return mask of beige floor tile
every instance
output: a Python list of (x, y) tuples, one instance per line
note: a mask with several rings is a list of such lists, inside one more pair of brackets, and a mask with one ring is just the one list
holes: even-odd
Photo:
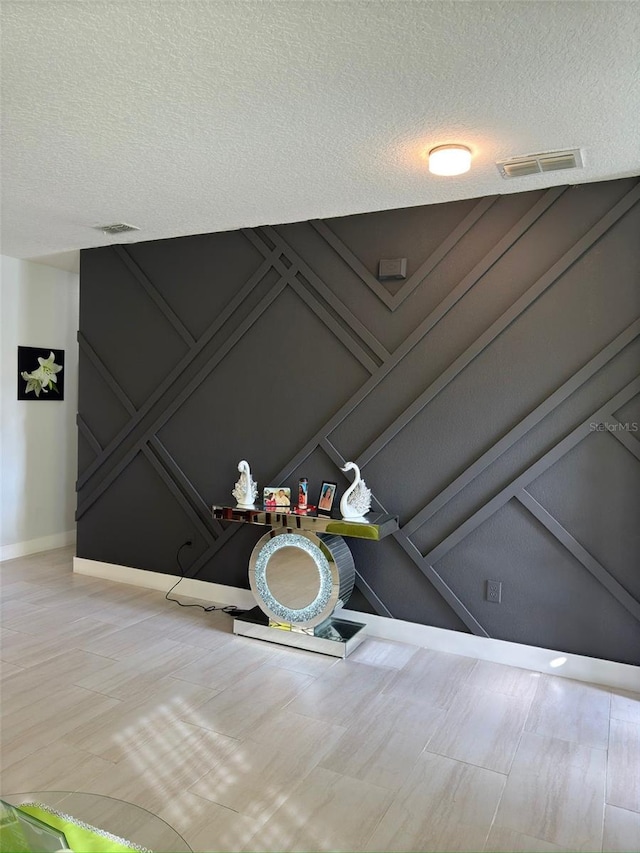
[(171, 641), (155, 641), (142, 651), (131, 654), (121, 661), (116, 659), (107, 667), (78, 681), (79, 686), (119, 699), (130, 699), (138, 695), (151, 694), (161, 683), (161, 679), (171, 675), (182, 667), (187, 662), (191, 661), (193, 666), (197, 666), (197, 661), (209, 656), (207, 651)]
[(311, 676), (269, 665), (265, 665), (243, 676), (231, 686), (225, 689), (184, 717), (194, 723), (233, 737), (250, 736), (250, 732), (274, 711), (281, 709), (314, 680)]
[(159, 640), (167, 640), (166, 635), (159, 631), (153, 631), (145, 626), (145, 621), (126, 626), (98, 622), (95, 624), (106, 625), (107, 630), (77, 641), (77, 648), (115, 660), (126, 660), (130, 655), (138, 653), (141, 649), (152, 647)]
[(22, 588), (34, 586), (29, 584), (16, 584), (11, 587), (11, 593), (7, 594), (4, 587), (2, 593), (3, 598), (0, 607), (0, 618), (2, 626), (7, 629), (25, 632), (25, 628), (31, 626), (37, 621), (38, 617), (47, 614), (47, 610), (40, 607), (21, 594)]
[(611, 806), (606, 804), (605, 811), (603, 850), (607, 853), (640, 853), (640, 813), (636, 811), (631, 811)]
[(205, 853), (218, 853), (218, 851), (241, 851), (257, 831), (262, 824), (232, 810), (190, 793), (186, 792), (165, 805), (157, 814), (183, 836), (193, 851)]
[(390, 667), (394, 669), (402, 669), (418, 650), (417, 646), (372, 637), (368, 637), (350, 656), (351, 661), (379, 666)]
[(640, 812), (640, 726), (635, 723), (611, 718), (610, 743), (608, 755), (606, 803), (622, 808)]
[(214, 692), (200, 686), (168, 678), (157, 684), (151, 696), (138, 696), (134, 699), (120, 702), (112, 709), (103, 713), (82, 725), (75, 727), (63, 737), (65, 741), (94, 754), (114, 762), (120, 761), (143, 744), (152, 741), (163, 743), (166, 731), (183, 721), (198, 724), (196, 709), (214, 696)]
[(102, 671), (111, 665), (111, 660), (74, 649), (63, 654), (59, 654), (49, 660), (22, 670), (12, 676), (7, 678), (3, 685), (2, 707), (5, 714), (24, 708), (28, 708), (38, 702), (46, 703), (47, 696), (55, 692), (62, 691), (84, 678)]
[(274, 651), (269, 645), (234, 637), (231, 644), (225, 644), (218, 649), (210, 651), (196, 663), (177, 668), (172, 674), (175, 678), (198, 684), (213, 689), (221, 689), (231, 685), (244, 675), (253, 671), (271, 660), (274, 656)]
[(344, 732), (345, 728), (292, 713), (285, 709), (274, 713), (251, 733), (251, 739), (244, 740), (228, 760), (205, 775), (189, 789), (190, 792), (241, 813), (255, 820), (264, 820), (277, 810), (291, 792), (318, 764), (326, 753)]
[(369, 851), (457, 851), (478, 851), (483, 849), (505, 782), (503, 775), (441, 756), (423, 753), (365, 847)]
[(464, 685), (467, 687), (478, 688), (508, 695), (532, 698), (535, 694), (541, 677), (540, 673), (488, 661), (478, 660)]
[(123, 584), (115, 584), (110, 587), (91, 594), (84, 598), (83, 605), (92, 616), (97, 620), (124, 627), (138, 623), (162, 611), (167, 603), (162, 594), (156, 591), (149, 591)]
[(113, 626), (100, 622), (89, 616), (81, 616), (67, 620), (56, 610), (46, 610), (41, 612), (32, 623), (20, 630), (47, 640), (52, 638), (68, 640), (69, 646), (78, 647), (81, 641), (89, 641), (113, 630)]
[(540, 735), (572, 741), (596, 748), (606, 749), (608, 744), (609, 727), (610, 695), (606, 689), (593, 685), (549, 675), (542, 675), (539, 681), (538, 689), (532, 703), (526, 726), (527, 731)]
[[(201, 648), (216, 649), (233, 638), (232, 625), (232, 619), (229, 615), (219, 612), (206, 613), (200, 610), (185, 609), (176, 607), (175, 611), (167, 613), (163, 611), (138, 625), (158, 631), (168, 639)], [(167, 602), (167, 607), (175, 606)]]
[(22, 667), (3, 661), (0, 657), (0, 678), (4, 679), (11, 675), (17, 674), (17, 673), (26, 671)]
[(385, 687), (385, 691), (397, 697), (412, 700), (418, 699), (436, 707), (447, 708), (470, 675), (476, 663), (475, 659), (463, 657), (452, 654), (424, 649), (420, 649), (410, 659), (389, 686)]
[(640, 693), (624, 691), (614, 689), (611, 692), (611, 717), (625, 721), (640, 724)]
[(485, 853), (558, 853), (562, 853), (569, 849), (508, 829), (494, 827), (491, 831), (485, 846)]
[(316, 768), (299, 785), (249, 842), (246, 849), (252, 851), (305, 851), (360, 850), (391, 802), (392, 793), (371, 784), (351, 779), (323, 768)]
[(502, 773), (508, 773), (522, 734), (531, 702), (531, 696), (518, 696), (478, 689), (461, 688), (428, 745), (426, 750)]
[(112, 767), (108, 772), (96, 777), (88, 790), (132, 802), (155, 813), (166, 807), (174, 797), (179, 797), (203, 776), (217, 767), (222, 775), (232, 771), (237, 759), (234, 757), (241, 745), (239, 741), (180, 721), (157, 733), (156, 737), (140, 744)]
[(3, 713), (1, 734), (3, 766), (12, 764), (42, 747), (61, 738), (75, 727), (84, 723), (117, 706), (116, 700), (73, 686), (69, 686), (63, 690), (59, 690), (35, 701), (30, 705), (10, 713)]
[(568, 741), (546, 737), (525, 732), (515, 757), (495, 822), (495, 828), (508, 828), (520, 833), (576, 850), (597, 851), (601, 850), (606, 756), (605, 751)]
[(374, 698), (368, 707), (365, 719), (360, 719), (350, 727), (321, 762), (322, 767), (378, 786), (395, 790), (401, 787), (406, 777), (446, 713), (443, 709), (431, 708), (420, 703), (397, 699), (388, 695), (379, 695)]
[(326, 674), (329, 670), (339, 669), (344, 661), (328, 655), (282, 646), (274, 645), (274, 655), (271, 663), (279, 667), (317, 677)]
[(0, 637), (0, 655), (5, 662), (16, 663), (25, 668), (41, 663), (66, 652), (72, 647), (71, 641), (61, 638), (42, 637), (6, 629), (2, 629)]
[(112, 769), (113, 765), (109, 762), (64, 743), (58, 741), (44, 746), (9, 766), (3, 765), (1, 781), (3, 793), (50, 789), (72, 791), (84, 789), (95, 777)]
[(344, 661), (338, 667), (333, 667), (323, 676), (317, 679), (291, 702), (288, 709), (294, 712), (340, 725), (349, 725), (355, 716), (363, 714), (371, 703), (374, 697), (388, 684), (395, 673), (391, 669)]

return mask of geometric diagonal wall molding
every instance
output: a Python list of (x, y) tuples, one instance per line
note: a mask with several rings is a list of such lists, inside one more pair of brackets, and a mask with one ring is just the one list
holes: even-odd
[(520, 474), (447, 537), (428, 553), (424, 555), (424, 559), (432, 563), (439, 561), (450, 550), (478, 526), (485, 521), (508, 501), (515, 497), (532, 482), (576, 446), (580, 442), (592, 434), (591, 423), (601, 423), (609, 411), (623, 405), (640, 392), (640, 376), (618, 392), (611, 400), (594, 412), (570, 433), (533, 464)]
[[(437, 592), (444, 600), (470, 632), (480, 636), (489, 636), (489, 634), (459, 597), (455, 593), (433, 566), (426, 561), (404, 531), (403, 526), (393, 534), (394, 538)], [(336, 465), (341, 468), (346, 460), (328, 439), (324, 439), (321, 446)], [(386, 513), (387, 509), (376, 496), (372, 493), (373, 506)]]
[(78, 414), (76, 416), (76, 421), (80, 434), (84, 437), (96, 456), (102, 451), (102, 447), (82, 416)]
[[(405, 532), (409, 536), (425, 523), (460, 491), (468, 485), (494, 461), (507, 451), (529, 431), (560, 405), (574, 392), (640, 334), (640, 320), (636, 320), (573, 375), (467, 468), (402, 527)], [(627, 433), (619, 432), (614, 435), (621, 441), (632, 440)]]
[(77, 487), (81, 488), (111, 454), (116, 451), (124, 439), (128, 437), (131, 431), (160, 401), (167, 392), (185, 373), (196, 358), (220, 331), (224, 326), (232, 321), (258, 284), (267, 274), (270, 267), (269, 263), (265, 260), (220, 314), (213, 318), (207, 329), (199, 338), (184, 357), (168, 375), (163, 383), (159, 385), (140, 408), (133, 419), (118, 434), (108, 446), (104, 448), (103, 455), (86, 471), (80, 475)]
[[(353, 334), (356, 340), (359, 339), (383, 363), (390, 355), (380, 342), (341, 301), (334, 296), (321, 279), (316, 276), (313, 271), (282, 239), (272, 228), (264, 227), (254, 231), (246, 232), (248, 239), (262, 252), (267, 256), (267, 246), (265, 239), (272, 241), (276, 251), (272, 251), (273, 265), (280, 275), (293, 284), (297, 276), (302, 275), (315, 291), (316, 295), (323, 299), (327, 305), (333, 308), (335, 315), (339, 317)], [(283, 261), (286, 257), (288, 266)]]
[(640, 186), (632, 190), (601, 220), (568, 251), (505, 312), (426, 389), (412, 403), (358, 458), (359, 464), (364, 465), (371, 461), (388, 443), (402, 429), (458, 375), (479, 355), (563, 274), (573, 264), (601, 238), (603, 234), (617, 222), (640, 198)]
[[(640, 216), (640, 181), (634, 178), (402, 210), (82, 251), (81, 262), (78, 527), (78, 556), (176, 574), (175, 551), (187, 539), (194, 540), (187, 575), (222, 583), (247, 586), (246, 563), (261, 530), (213, 521), (209, 505), (228, 498), (240, 458), (248, 458), (260, 486), (277, 483), (294, 488), (299, 476), (307, 476), (312, 490), (325, 478), (346, 487), (348, 480), (337, 470), (349, 457), (362, 465), (377, 508), (400, 514), (400, 528), (382, 543), (357, 542), (356, 604), (381, 615), (545, 646), (553, 636), (576, 652), (640, 663), (640, 606), (631, 566), (640, 563), (640, 545), (627, 516), (636, 498), (618, 494), (606, 517), (625, 516), (618, 530), (585, 526), (614, 463), (626, 490), (637, 484), (640, 449), (631, 401), (640, 391), (640, 259), (636, 250)], [(384, 286), (375, 276), (379, 258), (407, 257), (408, 280)], [(561, 631), (555, 629), (545, 606), (544, 583), (567, 600)], [(588, 613), (608, 612), (610, 621), (585, 635), (579, 601), (588, 599)], [(488, 578), (503, 580), (503, 603), (488, 604), (483, 591)], [(608, 425), (608, 437), (589, 439), (595, 423)], [(509, 539), (512, 524), (521, 532), (517, 543)]]
[[(626, 425), (617, 420), (612, 414), (602, 419), (607, 423), (618, 427), (619, 428), (609, 433), (619, 442), (640, 462), (640, 442), (631, 433), (627, 431)], [(639, 426), (636, 424), (636, 432)]]
[(617, 582), (605, 568), (524, 488), (514, 496), (548, 530), (614, 597), (625, 608), (640, 622), (640, 602), (633, 598), (621, 584)]
[[(449, 235), (403, 284), (395, 294), (390, 293), (331, 229), (328, 225), (320, 220), (312, 220), (310, 224), (326, 241), (342, 259), (386, 306), (391, 311), (395, 311), (425, 279), (477, 222), (495, 203), (497, 197), (487, 197), (480, 200)], [(520, 236), (562, 195), (566, 188), (562, 187), (548, 190), (540, 203), (529, 212), (493, 251), (495, 257), (506, 246), (510, 246)]]

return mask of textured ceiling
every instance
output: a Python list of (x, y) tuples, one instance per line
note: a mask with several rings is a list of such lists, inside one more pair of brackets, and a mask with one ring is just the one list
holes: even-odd
[[(640, 4), (636, 2), (408, 2), (404, 0), (198, 1), (2, 0), (2, 252), (31, 258), (83, 247), (370, 211), (626, 176), (640, 172), (640, 107), (639, 84)], [(494, 161), (516, 155), (577, 146), (584, 150), (585, 169), (504, 181)], [(457, 178), (434, 177), (427, 172), (424, 151), (449, 140), (467, 144), (475, 153), (471, 173)], [(117, 221), (133, 222), (141, 231), (110, 239), (90, 226)]]

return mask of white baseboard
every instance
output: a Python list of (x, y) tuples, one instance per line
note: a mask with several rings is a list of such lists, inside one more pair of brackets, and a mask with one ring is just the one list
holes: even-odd
[[(177, 576), (77, 557), (73, 560), (73, 572), (155, 590), (166, 592), (178, 581)], [(186, 578), (181, 581), (175, 595), (190, 597), (227, 606), (234, 605), (241, 609), (249, 609), (257, 606), (252, 591), (194, 579)]]
[(76, 529), (22, 542), (0, 546), (0, 562), (17, 558), (44, 551), (51, 550), (75, 544), (76, 538)]
[[(494, 639), (344, 609), (338, 613), (343, 618), (366, 623), (368, 636), (407, 643), (434, 650), (446, 652), (606, 686), (640, 692), (640, 667), (616, 662)], [(175, 576), (82, 558), (74, 557), (74, 572), (166, 592), (178, 580)], [(241, 609), (248, 609), (257, 605), (250, 590), (192, 579), (184, 579), (181, 583), (178, 591), (183, 595), (228, 606), (234, 605)]]

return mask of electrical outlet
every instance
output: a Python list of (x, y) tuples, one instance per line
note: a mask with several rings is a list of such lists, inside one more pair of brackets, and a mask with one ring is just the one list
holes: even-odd
[(486, 597), (487, 601), (495, 603), (501, 603), (502, 586), (502, 582), (493, 580), (486, 580)]

